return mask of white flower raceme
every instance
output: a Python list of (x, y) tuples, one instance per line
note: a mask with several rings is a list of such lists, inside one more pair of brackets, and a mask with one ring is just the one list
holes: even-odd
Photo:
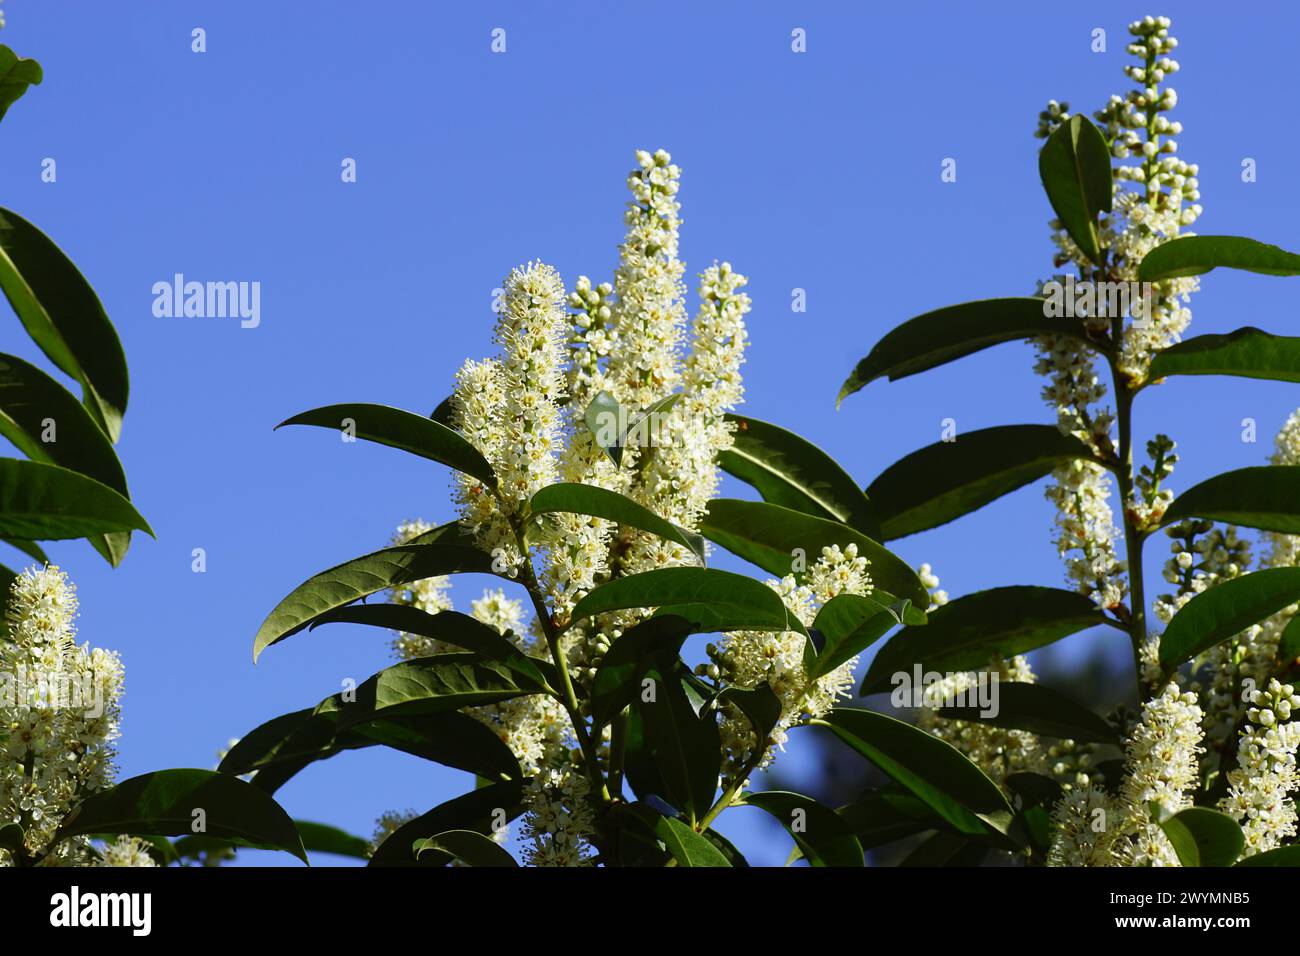
[(1241, 823), (1245, 839), (1244, 855), (1249, 856), (1275, 848), (1297, 833), (1297, 813), (1293, 797), (1300, 784), (1295, 753), (1300, 745), (1300, 718), (1300, 701), (1292, 685), (1279, 683), (1275, 678), (1264, 691), (1258, 692), (1247, 713), (1248, 721), (1241, 733), (1238, 745), (1238, 767), (1228, 773), (1229, 792), (1219, 803), (1219, 809)]
[[(828, 713), (838, 699), (850, 696), (857, 657), (852, 658), (810, 684), (803, 665), (807, 638), (799, 632), (765, 632), (754, 631), (726, 634), (720, 646), (708, 647), (714, 665), (704, 665), (705, 672), (724, 679), (727, 684), (753, 689), (765, 681), (781, 703), (781, 715), (767, 741), (758, 741), (750, 720), (734, 704), (724, 704), (720, 728), (728, 771), (732, 775), (742, 768), (762, 749), (759, 768), (769, 765), (774, 757), (773, 748), (783, 748), (789, 728), (805, 716), (818, 717)], [(872, 585), (866, 558), (857, 554), (857, 546), (851, 543), (842, 549), (838, 545), (826, 547), (808, 572), (805, 584), (798, 584), (794, 576), (767, 582), (782, 598), (789, 609), (806, 627), (812, 624), (820, 607), (837, 594), (871, 595)]]
[(594, 817), (589, 802), (590, 784), (581, 773), (570, 768), (553, 768), (535, 775), (524, 793), (525, 812), (522, 831), (525, 861), (531, 866), (560, 867), (591, 866), (591, 848), (590, 839), (595, 827)]
[(1098, 785), (1074, 787), (1057, 803), (1052, 812), (1053, 835), (1046, 863), (1050, 866), (1117, 866), (1128, 851), (1128, 839), (1118, 824), (1122, 816), (1113, 798)]
[[(74, 586), (57, 566), (26, 569), (12, 582), (7, 613), (9, 634), (0, 636), (0, 824), (16, 823), (24, 829), (24, 853), (49, 865), (80, 865), (92, 860), (87, 840), (64, 840), (51, 850), (52, 839), (65, 814), (83, 798), (110, 785), (114, 774), (112, 742), (118, 735), (123, 672), (117, 654), (75, 643), (74, 621), (78, 605)], [(14, 863), (7, 851), (0, 850), (0, 862)]]
[(138, 838), (124, 835), (107, 844), (101, 853), (97, 866), (119, 868), (129, 867), (140, 868), (156, 867), (157, 864), (148, 852), (148, 844)]

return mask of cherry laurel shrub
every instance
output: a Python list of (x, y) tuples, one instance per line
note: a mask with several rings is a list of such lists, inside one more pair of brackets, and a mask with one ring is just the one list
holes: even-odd
[[(509, 274), (496, 309), (495, 356), (462, 365), (451, 396), (429, 416), (371, 404), (333, 404), (288, 419), (433, 460), (451, 469), (454, 521), (403, 524), (391, 545), (310, 577), (275, 607), (256, 634), (254, 654), (325, 624), (348, 623), (390, 630), (397, 661), (359, 684), (261, 724), (231, 746), (217, 772), (177, 769), (134, 779), (84, 801), (74, 815), (83, 834), (106, 821), (184, 859), (237, 844), (353, 854), (376, 866), (744, 866), (744, 858), (714, 827), (722, 813), (763, 811), (787, 828), (796, 856), (815, 866), (863, 866), (868, 850), (909, 839), (914, 863), (1053, 865), (1294, 865), (1297, 724), (1292, 719), (1300, 627), (1290, 623), (1300, 597), (1300, 415), (1284, 427), (1273, 463), (1218, 476), (1175, 496), (1167, 485), (1178, 457), (1164, 434), (1146, 443), (1151, 462), (1135, 468), (1132, 405), (1143, 389), (1171, 376), (1212, 373), (1300, 381), (1300, 341), (1250, 329), (1181, 341), (1199, 276), (1219, 266), (1275, 275), (1300, 275), (1300, 257), (1246, 238), (1183, 234), (1200, 213), (1196, 168), (1176, 157), (1170, 23), (1149, 17), (1131, 25), (1134, 89), (1094, 114), (1100, 126), (1054, 101), (1040, 117), (1040, 176), (1053, 210), (1057, 270), (1035, 296), (972, 302), (915, 317), (882, 338), (843, 385), (841, 400), (878, 378), (917, 374), (1005, 340), (1033, 342), (1056, 422), (987, 429), (919, 450), (862, 487), (820, 449), (782, 427), (740, 415), (746, 280), (723, 262), (701, 273), (695, 317), (688, 321), (678, 248), (678, 170), (666, 152), (637, 154), (618, 265), (610, 283), (579, 277), (568, 293), (553, 267), (530, 261)], [(953, 520), (1047, 475), (1069, 587), (1007, 586), (947, 600), (928, 564), (914, 572), (883, 544)], [(319, 760), (362, 747), (386, 747), (468, 772), (467, 792), (421, 813), (385, 813), (373, 841), (287, 817), (272, 798), (281, 785)], [(1134, 679), (1104, 716), (1036, 682), (1024, 653), (1095, 625), (1121, 630), (1132, 642)], [(811, 736), (840, 739), (887, 781), (840, 808), (791, 791), (754, 791), (750, 778)], [(1142, 545), (1159, 531), (1170, 540), (1169, 591), (1146, 606)], [(461, 611), (452, 608), (451, 579), (466, 572), (500, 579)], [(719, 547), (773, 575), (768, 582), (708, 566)], [(752, 487), (761, 501), (717, 498), (722, 470)], [(858, 692), (871, 706), (849, 706), (858, 656), (876, 649)], [(1255, 570), (1239, 526), (1262, 532)]]

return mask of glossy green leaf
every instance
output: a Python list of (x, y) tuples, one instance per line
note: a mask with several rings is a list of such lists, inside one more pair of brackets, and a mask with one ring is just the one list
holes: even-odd
[(616, 492), (594, 486), (576, 483), (556, 483), (542, 488), (532, 498), (529, 505), (532, 515), (567, 513), (591, 516), (643, 531), (680, 545), (690, 551), (702, 566), (705, 561), (704, 542), (701, 536), (671, 523), (628, 498)]
[(309, 853), (318, 852), (354, 858), (368, 859), (370, 851), (369, 841), (332, 826), (303, 820), (294, 820), (295, 825), (303, 842), (304, 847)]
[(1300, 255), (1249, 238), (1229, 236), (1188, 236), (1175, 239), (1157, 246), (1139, 264), (1139, 281), (1154, 282), (1172, 278), (1194, 276), (1206, 273), (1217, 267), (1225, 267), (1262, 274), (1280, 276), (1300, 275)]
[(23, 95), (31, 85), (39, 85), (43, 77), (41, 66), (36, 60), (29, 58), (19, 58), (8, 46), (0, 44), (0, 119), (6, 114), (9, 107)]
[(958, 598), (929, 613), (929, 623), (923, 627), (906, 627), (890, 639), (876, 655), (862, 684), (862, 695), (888, 691), (901, 673), (911, 682), (917, 666), (922, 674), (958, 672), (987, 668), (991, 661), (1001, 660), (1048, 644), (1089, 627), (1109, 622), (1103, 613), (1087, 596), (1061, 589), (1031, 586), (1010, 586), (983, 591)]
[(766, 502), (852, 526), (870, 537), (879, 537), (872, 504), (850, 476), (823, 450), (800, 436), (772, 424), (745, 416), (729, 415), (728, 420), (735, 424), (733, 447), (719, 454), (718, 463), (725, 471), (754, 487)]
[[(199, 769), (169, 769), (134, 777), (87, 798), (62, 821), (57, 838), (91, 834), (155, 834), (170, 836), (200, 832), (241, 845), (289, 852), (306, 862), (307, 858), (295, 823), (271, 797), (235, 776)], [(194, 829), (200, 820), (204, 830)]]
[(1184, 867), (1231, 867), (1237, 860), (1245, 844), (1244, 836), (1240, 826), (1230, 817), (1218, 811), (1204, 807), (1190, 807), (1165, 820), (1160, 824)]
[(712, 805), (717, 790), (721, 757), (721, 743), (716, 714), (710, 711), (698, 716), (687, 696), (679, 666), (668, 668), (651, 668), (645, 673), (650, 689), (637, 695), (633, 705), (642, 722), (646, 751), (657, 766), (667, 791), (662, 796), (684, 813), (691, 824), (704, 817)]
[(478, 788), (444, 803), (398, 828), (384, 840), (372, 855), (369, 866), (442, 866), (452, 861), (452, 854), (426, 849), (417, 862), (414, 850), (417, 841), (456, 829), (468, 829), (487, 835), (496, 823), (505, 823), (522, 813), (522, 781), (512, 780)]
[[(255, 638), (253, 657), (255, 662), (265, 648), (299, 632), (324, 614), (383, 590), (440, 575), (461, 572), (495, 573), (492, 557), (476, 548), (459, 543), (445, 543), (441, 540), (420, 538), (431, 543), (414, 543), (386, 548), (343, 563), (318, 574), (297, 587), (277, 605), (261, 626)], [(448, 540), (455, 541), (453, 532)]]
[(506, 662), (541, 688), (550, 693), (559, 685), (558, 675), (553, 664), (549, 661), (525, 655), (514, 642), (493, 628), (467, 615), (448, 610), (432, 614), (412, 605), (382, 604), (352, 604), (324, 613), (310, 624), (311, 629), (330, 623), (353, 623), (390, 629), (394, 631), (426, 637), (474, 652), (485, 659)]
[(1242, 468), (1215, 476), (1190, 488), (1177, 497), (1166, 511), (1161, 524), (1165, 526), (1189, 518), (1205, 518), (1241, 526), (1294, 534), (1300, 533), (1300, 466), (1271, 465)]
[(802, 625), (773, 589), (747, 576), (713, 569), (679, 567), (654, 570), (614, 579), (591, 590), (573, 608), (570, 619), (575, 622), (609, 611), (634, 608), (658, 608), (658, 616), (672, 615), (689, 620), (693, 632), (730, 631), (734, 630), (803, 631)]
[(584, 421), (595, 442), (616, 465), (622, 465), (624, 449), (628, 447), (651, 448), (654, 439), (653, 428), (671, 409), (681, 395), (675, 394), (659, 399), (643, 410), (634, 410), (623, 407), (609, 392), (601, 391), (593, 399), (584, 413)]
[(821, 635), (824, 643), (808, 666), (808, 680), (814, 680), (826, 675), (851, 658), (859, 654), (901, 621), (901, 615), (895, 610), (871, 598), (845, 593), (834, 597), (819, 610), (811, 628)]
[(945, 706), (939, 710), (939, 715), (945, 718), (977, 722), (999, 727), (1022, 730), (1045, 736), (1085, 742), (1119, 744), (1118, 734), (1103, 718), (1062, 694), (1043, 685), (999, 680), (994, 695), (996, 714), (984, 716), (985, 709), (973, 701), (961, 706)]
[(892, 779), (915, 795), (960, 833), (975, 836), (988, 836), (991, 830), (1004, 834), (1010, 825), (1013, 811), (1004, 794), (988, 776), (960, 752), (943, 740), (911, 725), (885, 715), (859, 709), (835, 708), (826, 718), (813, 720), (814, 724), (826, 727)]
[(710, 840), (679, 820), (671, 817), (661, 816), (655, 827), (656, 835), (662, 840), (674, 859), (683, 867), (731, 867), (729, 860)]
[(443, 854), (448, 855), (471, 867), (517, 867), (518, 865), (509, 852), (486, 835), (473, 830), (453, 829), (416, 841), (413, 846), (413, 851), (417, 859), (425, 853)]
[(140, 529), (152, 534), (149, 525), (126, 498), (111, 488), (91, 478), (52, 464), (0, 458), (0, 536), (32, 540), (59, 540)]
[(869, 850), (946, 824), (926, 804), (910, 793), (891, 783), (885, 787), (870, 791), (854, 802), (837, 809), (836, 813), (844, 820), (864, 848)]
[(837, 403), (883, 375), (895, 380), (927, 370), (1003, 342), (1031, 339), (1043, 335), (1066, 335), (1087, 342), (1082, 323), (1075, 319), (1045, 315), (1045, 300), (1036, 296), (980, 300), (947, 307), (926, 313), (909, 320), (886, 334), (858, 364), (841, 388)]
[(1300, 568), (1267, 568), (1228, 580), (1195, 596), (1176, 613), (1160, 638), (1159, 659), (1166, 672), (1171, 672), (1183, 662), (1194, 658), (1218, 644), (1294, 603), (1300, 602)]
[(864, 867), (864, 856), (862, 847), (850, 828), (834, 811), (811, 798), (797, 793), (782, 791), (768, 791), (743, 794), (742, 805), (757, 807), (765, 811), (780, 823), (792, 837), (803, 856), (815, 867)]
[(1100, 264), (1099, 216), (1112, 210), (1113, 187), (1110, 151), (1102, 134), (1086, 117), (1076, 114), (1058, 127), (1048, 138), (1039, 156), (1040, 177), (1050, 202), (1060, 221), (1075, 243), (1094, 264)]
[(1080, 439), (1062, 434), (1054, 425), (1016, 425), (990, 428), (960, 434), (952, 441), (940, 441), (910, 454), (885, 470), (866, 488), (880, 519), (882, 540), (891, 540), (939, 526), (976, 510), (1002, 496), (1044, 477), (1059, 465), (1072, 460), (1093, 460), (1095, 456)]
[(55, 365), (82, 384), (84, 404), (112, 441), (118, 441), (129, 392), (129, 381), (125, 357), (117, 334), (93, 289), (66, 255), (41, 231), (11, 210), (0, 209), (0, 285), (30, 336)]
[(858, 556), (867, 558), (873, 586), (908, 600), (920, 608), (928, 607), (930, 595), (911, 567), (876, 541), (847, 526), (768, 503), (715, 498), (699, 526), (706, 537), (740, 557), (779, 577), (792, 574), (801, 581), (820, 556), (824, 547), (857, 545)]
[(490, 487), (495, 487), (496, 477), (489, 463), (471, 443), (457, 432), (429, 418), (390, 406), (362, 403), (349, 403), (325, 406), (296, 415), (280, 423), (276, 428), (297, 424), (317, 426), (334, 430), (342, 434), (346, 427), (357, 438), (399, 449), (446, 465), (478, 479)]
[(915, 847), (898, 865), (902, 867), (979, 867), (989, 850), (988, 846), (945, 831), (940, 831), (932, 834)]
[(451, 653), (405, 661), (388, 667), (364, 681), (351, 692), (344, 691), (329, 697), (316, 708), (316, 714), (336, 714), (341, 730), (375, 719), (400, 716), (438, 714), (473, 706), (479, 706), (540, 692), (526, 677), (501, 661), (486, 661), (474, 653)]
[(752, 688), (729, 686), (717, 693), (716, 699), (719, 703), (735, 705), (749, 720), (759, 741), (767, 741), (780, 718), (782, 710), (781, 700), (773, 691), (768, 683), (765, 681)]
[(1300, 867), (1300, 845), (1288, 845), (1242, 858), (1234, 865), (1238, 867)]
[(684, 641), (695, 630), (691, 622), (672, 615), (648, 618), (629, 629), (613, 642), (598, 667), (590, 687), (590, 711), (594, 727), (606, 726), (614, 716), (632, 702), (639, 690), (646, 672), (654, 667), (666, 668), (677, 656)]
[(1246, 327), (1230, 333), (1205, 335), (1189, 339), (1159, 351), (1151, 362), (1148, 378), (1154, 380), (1176, 375), (1225, 375), (1300, 383), (1300, 337), (1277, 336), (1252, 327)]

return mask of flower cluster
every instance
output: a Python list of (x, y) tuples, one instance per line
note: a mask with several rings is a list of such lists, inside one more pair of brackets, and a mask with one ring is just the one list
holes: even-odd
[(1274, 678), (1265, 690), (1256, 692), (1247, 714), (1248, 721), (1238, 741), (1238, 767), (1228, 773), (1229, 790), (1218, 806), (1241, 824), (1245, 838), (1244, 855), (1252, 855), (1275, 848), (1297, 833), (1297, 813), (1292, 795), (1300, 785), (1295, 753), (1300, 745), (1300, 720), (1292, 720), (1293, 713), (1300, 718), (1300, 698), (1290, 684), (1281, 684)]
[[(0, 635), (0, 824), (15, 823), (24, 829), (24, 856), (47, 865), (85, 865), (94, 858), (87, 841), (74, 839), (51, 843), (63, 818), (80, 800), (110, 785), (114, 774), (114, 741), (118, 735), (123, 670), (116, 654), (76, 643), (74, 621), (78, 605), (74, 586), (57, 565), (25, 570), (12, 581), (7, 610), (8, 635)], [(8, 851), (0, 850), (0, 862), (15, 863)]]
[(542, 867), (567, 867), (591, 865), (590, 840), (595, 824), (589, 801), (590, 784), (582, 774), (571, 770), (552, 769), (533, 777), (524, 796), (525, 813), (523, 824), (524, 857), (527, 864)]

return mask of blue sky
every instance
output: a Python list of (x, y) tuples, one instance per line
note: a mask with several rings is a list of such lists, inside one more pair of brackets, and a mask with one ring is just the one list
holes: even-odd
[[(80, 586), (82, 638), (121, 652), (128, 670), (121, 773), (213, 764), (217, 748), (269, 717), (310, 704), (389, 662), (384, 635), (339, 625), (293, 639), (251, 664), (252, 635), (277, 600), (312, 573), (383, 544), (403, 518), (450, 519), (446, 477), (438, 466), (310, 429), (271, 432), (289, 414), (336, 401), (375, 401), (428, 412), (447, 394), (461, 360), (491, 353), (491, 292), (513, 265), (540, 256), (567, 277), (612, 275), (633, 149), (667, 147), (683, 169), (683, 253), (690, 277), (719, 257), (752, 278), (747, 413), (793, 428), (830, 450), (863, 485), (901, 455), (938, 439), (941, 419), (955, 417), (959, 430), (1049, 420), (1027, 346), (1010, 344), (900, 383), (876, 383), (834, 411), (836, 387), (882, 333), (913, 314), (966, 299), (1025, 294), (1050, 270), (1049, 209), (1036, 177), (1035, 115), (1052, 96), (1089, 112), (1124, 87), (1126, 22), (1145, 13), (1172, 15), (1179, 40), (1180, 155), (1201, 165), (1202, 233), (1242, 234), (1300, 249), (1293, 170), (1299, 135), (1280, 109), (1291, 89), (1300, 9), (1263, 2), (1247, 17), (1227, 17), (1219, 4), (906, 4), (900, 12), (852, 3), (251, 3), (82, 3), (9, 0), (1, 41), (44, 64), (46, 80), (12, 109), (0, 129), (1, 200), (60, 242), (97, 289), (124, 342), (133, 381), (121, 450), (135, 500), (159, 538), (138, 537), (125, 564), (113, 572), (82, 542), (50, 548)], [(1186, 378), (1142, 394), (1137, 434), (1166, 430), (1180, 443), (1176, 490), (1227, 468), (1262, 463), (1300, 393), (1281, 383)], [(896, 543), (905, 559), (933, 564), (952, 595), (1009, 583), (1063, 583), (1049, 535), (1052, 512), (1035, 486), (954, 524)], [(465, 776), (410, 758), (368, 752), (341, 756), (304, 773), (279, 793), (290, 812), (367, 835), (384, 809), (430, 807), (467, 787)], [(1287, 280), (1213, 273), (1194, 302), (1193, 332), (1226, 331), (1247, 324), (1288, 333)], [(261, 282), (261, 326), (247, 330), (231, 319), (154, 318), (151, 287), (179, 272), (194, 280)], [(787, 849), (749, 810), (736, 810), (722, 820), (754, 862), (781, 862)], [(1091, 631), (1068, 642), (1078, 654), (1124, 639)], [(2, 348), (35, 357), (12, 321)], [(1258, 420), (1259, 443), (1241, 442), (1242, 418)], [(1163, 556), (1157, 540), (1147, 553), (1153, 588)], [(1092, 28), (1107, 29), (1107, 53), (1090, 52)], [(506, 29), (507, 53), (490, 53), (492, 29)], [(339, 181), (344, 157), (357, 160), (358, 182)], [(455, 585), (463, 608), (480, 587), (468, 579)], [(940, 182), (940, 162), (957, 159), (957, 182)], [(791, 313), (792, 289), (806, 289), (807, 313)], [(1257, 160), (1258, 182), (1240, 181), (1244, 157)], [(807, 53), (791, 52), (792, 29), (807, 30)], [(207, 573), (191, 572), (191, 551), (207, 550)], [(57, 183), (40, 181), (44, 158), (57, 160)], [(206, 29), (207, 53), (191, 52), (193, 28)]]

